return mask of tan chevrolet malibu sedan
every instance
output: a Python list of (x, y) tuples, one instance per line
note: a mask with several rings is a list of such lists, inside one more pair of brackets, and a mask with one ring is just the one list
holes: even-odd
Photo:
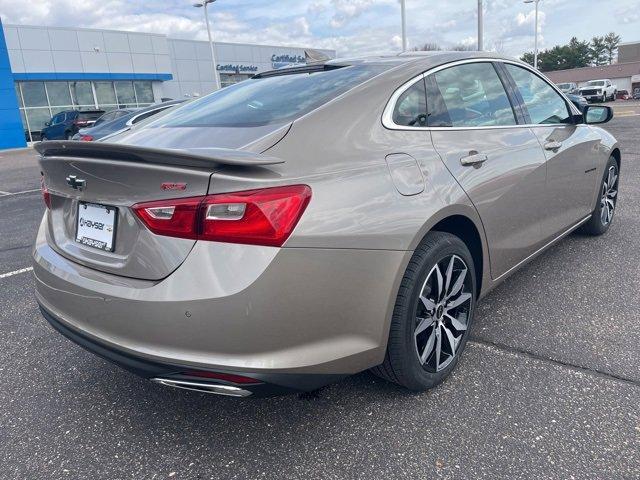
[(484, 53), (437, 52), (319, 62), (267, 72), (178, 107), (99, 142), (48, 141), (38, 144), (46, 209), (33, 252), (37, 299), (45, 318), (56, 330), (92, 352), (159, 384), (192, 390), (241, 397), (311, 390), (367, 369), (410, 390), (421, 391), (436, 386), (453, 371), (466, 345), (477, 302), (519, 267), (577, 228), (591, 235), (605, 234), (615, 215), (621, 156), (616, 139), (597, 126), (613, 117), (609, 106), (588, 106), (582, 114), (546, 77), (522, 62)]

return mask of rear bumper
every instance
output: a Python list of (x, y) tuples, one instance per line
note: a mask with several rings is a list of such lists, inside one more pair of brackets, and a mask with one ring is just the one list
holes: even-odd
[(48, 245), (45, 232), (41, 227), (33, 252), (37, 299), (47, 320), (60, 332), (86, 348), (146, 378), (172, 374), (185, 367), (218, 372), (230, 372), (264, 380), (279, 387), (312, 390), (335, 379), (367, 369), (383, 361), (392, 309), (401, 277), (411, 253), (403, 251), (256, 247), (199, 241), (185, 262), (166, 278), (159, 281), (136, 280), (97, 271), (78, 264), (60, 255)]
[(196, 384), (227, 387), (231, 386), (247, 391), (253, 396), (259, 397), (292, 393), (311, 391), (344, 378), (345, 375), (318, 375), (272, 374), (225, 371), (225, 373), (247, 376), (256, 379), (259, 383), (247, 385), (228, 382), (212, 381), (187, 376), (182, 373), (191, 370), (192, 366), (153, 361), (133, 353), (121, 350), (89, 336), (67, 325), (40, 305), (41, 314), (53, 328), (68, 339), (90, 352), (130, 372), (147, 379), (154, 380), (158, 383), (168, 385), (172, 383), (192, 383)]

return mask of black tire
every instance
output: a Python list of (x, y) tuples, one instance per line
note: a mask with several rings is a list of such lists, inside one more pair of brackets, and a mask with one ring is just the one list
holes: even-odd
[(606, 103), (607, 99), (606, 92), (604, 93), (603, 94), (601, 101), (602, 103)]
[[(601, 181), (596, 205), (591, 216), (590, 220), (580, 227), (579, 232), (587, 235), (596, 236), (601, 235), (607, 232), (613, 220), (617, 203), (617, 196), (619, 181), (619, 165), (614, 157), (610, 157), (608, 161)], [(605, 213), (603, 211), (607, 206), (603, 200), (605, 193), (605, 186), (610, 178), (609, 173), (613, 167), (616, 177), (612, 189), (616, 192), (615, 196), (611, 199), (613, 203), (613, 208), (607, 219), (606, 223), (604, 220)]]
[[(457, 237), (451, 234), (442, 232), (430, 232), (424, 239), (413, 254), (401, 283), (392, 317), (386, 355), (382, 364), (372, 369), (373, 373), (389, 381), (414, 391), (422, 391), (435, 387), (447, 377), (455, 367), (466, 345), (473, 318), (477, 293), (475, 269), (473, 259), (466, 245)], [(426, 353), (428, 343), (433, 335), (437, 338), (436, 327), (438, 317), (444, 322), (450, 321), (443, 317), (439, 306), (433, 309), (433, 314), (429, 316), (429, 321), (434, 323), (416, 336), (421, 319), (417, 318), (421, 311), (427, 321), (425, 304), (419, 299), (424, 287), (426, 289), (432, 273), (440, 262), (448, 263), (453, 256), (462, 261), (456, 265), (460, 267), (466, 264), (467, 270), (458, 300), (463, 296), (470, 297), (461, 305), (448, 311), (453, 315), (466, 320), (466, 330), (458, 330), (449, 323), (448, 329), (440, 326), (440, 331), (442, 353), (437, 361), (445, 354), (447, 364), (442, 369), (434, 368), (436, 351), (435, 346), (423, 365), (421, 361), (418, 342), (421, 336), (428, 335), (423, 352)], [(451, 275), (450, 279), (465, 271), (461, 268)], [(436, 298), (438, 292), (430, 291), (428, 295)], [(453, 355), (445, 351), (445, 341)], [(451, 332), (456, 346), (451, 347)], [(455, 282), (448, 290), (453, 291), (455, 287)]]
[(65, 139), (67, 140), (71, 140), (73, 135), (71, 132), (66, 132), (65, 135)]
[(41, 141), (47, 141), (47, 137), (45, 136), (41, 136), (40, 142)]

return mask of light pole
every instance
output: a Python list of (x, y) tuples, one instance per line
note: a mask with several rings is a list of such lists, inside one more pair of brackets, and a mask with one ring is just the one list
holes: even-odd
[(483, 0), (478, 0), (478, 29), (477, 36), (478, 34), (477, 45), (478, 51), (483, 51), (483, 34), (484, 30), (483, 17)]
[(527, 4), (535, 3), (535, 22), (534, 43), (534, 68), (538, 69), (538, 5), (540, 0), (524, 0), (524, 3)]
[(401, 15), (402, 37), (402, 50), (404, 53), (407, 49), (406, 23), (406, 9), (405, 0), (400, 0), (401, 8)]
[(193, 4), (193, 6), (199, 8), (204, 6), (204, 13), (208, 36), (211, 52), (213, 68), (215, 89), (217, 90), (221, 88), (219, 77), (217, 69), (217, 64), (215, 54), (214, 43), (213, 43), (210, 25), (207, 6), (217, 0), (205, 0), (202, 2)]

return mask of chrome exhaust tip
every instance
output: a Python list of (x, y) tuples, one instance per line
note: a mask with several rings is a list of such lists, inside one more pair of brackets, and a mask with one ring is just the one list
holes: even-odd
[(205, 393), (236, 397), (247, 397), (253, 394), (252, 392), (238, 387), (224, 385), (173, 379), (159, 378), (153, 378), (151, 381), (162, 385), (177, 388)]

